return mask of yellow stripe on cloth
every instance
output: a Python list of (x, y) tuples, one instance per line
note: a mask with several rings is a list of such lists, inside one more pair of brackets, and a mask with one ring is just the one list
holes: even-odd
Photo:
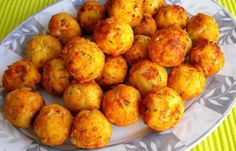
[(0, 41), (10, 32), (17, 26), (29, 17), (43, 8), (52, 3), (56, 1), (57, 0), (0, 0)]
[(236, 16), (236, 0), (216, 0), (225, 7), (229, 12), (235, 16)]
[[(194, 151), (236, 151), (236, 107), (234, 107), (234, 108), (228, 116), (224, 121), (216, 130), (200, 143), (191, 150)], [(218, 2), (222, 5), (236, 18), (236, 0), (217, 0), (217, 2)]]

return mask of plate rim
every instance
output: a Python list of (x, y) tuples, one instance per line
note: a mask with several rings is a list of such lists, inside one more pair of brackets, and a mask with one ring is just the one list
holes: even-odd
[[(188, 146), (185, 150), (190, 150), (198, 144), (202, 142), (207, 137), (222, 124), (226, 118), (230, 113), (233, 109), (235, 106), (236, 108), (236, 96), (233, 101), (233, 105), (232, 103), (231, 106), (230, 106), (222, 117), (222, 118), (219, 119), (214, 126), (213, 126), (201, 137), (196, 140), (196, 141), (189, 145)], [(227, 12), (227, 13), (236, 24), (236, 19), (235, 15), (234, 17), (232, 13), (221, 4), (215, 0), (210, 0), (220, 7), (226, 12)]]

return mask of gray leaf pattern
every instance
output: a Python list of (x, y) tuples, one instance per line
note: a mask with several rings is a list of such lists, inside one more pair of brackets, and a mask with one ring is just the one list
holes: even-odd
[(213, 76), (210, 82), (210, 83), (202, 95), (198, 102), (203, 105), (206, 106), (215, 111), (222, 114), (227, 110), (229, 106), (232, 101), (236, 96), (236, 86), (235, 79), (232, 77), (219, 75), (217, 74)]
[(45, 34), (45, 32), (46, 30), (32, 17), (29, 19), (23, 24), (14, 31), (10, 36), (6, 37), (0, 44), (13, 51), (17, 53), (22, 56), (23, 56), (24, 52), (23, 53), (24, 47), (25, 45), (28, 40), (33, 36), (39, 34)]
[(176, 4), (181, 3), (181, 0), (169, 0), (168, 2), (171, 4)]
[(214, 94), (216, 90), (216, 88), (215, 88), (211, 90), (205, 95), (204, 94), (204, 98), (207, 98), (213, 95), (214, 95)]
[(27, 146), (26, 151), (40, 151), (40, 147), (39, 144), (35, 143), (30, 144), (32, 145)]
[(184, 145), (172, 132), (168, 133), (159, 133), (155, 132), (131, 142), (125, 143), (125, 146), (128, 151), (170, 151), (174, 150), (175, 151), (179, 150), (184, 147)]
[(150, 143), (150, 144), (152, 151), (157, 151), (157, 147), (155, 143), (151, 142)]
[(224, 85), (224, 83), (221, 88), (222, 93), (226, 91), (226, 89)]
[(148, 151), (147, 146), (146, 144), (140, 141), (139, 144), (143, 149), (144, 151)]
[(224, 44), (231, 44), (236, 43), (236, 24), (234, 20), (233, 20), (229, 14), (222, 9), (222, 10), (218, 12), (218, 13), (214, 15), (214, 17), (216, 20), (219, 26), (220, 31), (220, 35), (219, 44), (223, 45)]

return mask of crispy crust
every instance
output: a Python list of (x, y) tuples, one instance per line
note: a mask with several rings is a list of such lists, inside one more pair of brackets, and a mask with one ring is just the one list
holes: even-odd
[(26, 48), (26, 52), (27, 58), (37, 65), (38, 68), (43, 68), (46, 63), (51, 60), (58, 57), (60, 55), (62, 48), (62, 46), (60, 42), (55, 38), (49, 35), (39, 35), (35, 36), (27, 42)]
[(128, 86), (124, 84), (121, 84), (106, 92), (103, 98), (103, 112), (110, 122), (116, 125), (121, 126), (127, 126), (135, 123), (138, 122), (139, 118), (139, 106), (141, 99), (141, 97), (138, 91), (134, 88), (130, 86)]
[(132, 65), (142, 60), (150, 58), (148, 56), (148, 49), (149, 43), (151, 39), (151, 38), (148, 37), (143, 35), (136, 35), (132, 46), (124, 55), (125, 58), (127, 62), (131, 65)]
[(5, 115), (10, 122), (14, 125), (20, 128), (29, 128), (31, 124), (33, 118), (36, 114), (44, 105), (44, 101), (41, 95), (37, 92), (31, 92), (33, 91), (29, 88), (24, 87), (26, 88), (21, 88), (14, 90), (7, 94), (4, 109)]
[(71, 132), (71, 143), (80, 148), (90, 148), (90, 149), (94, 148), (98, 148), (106, 146), (109, 142), (111, 138), (112, 134), (112, 129), (111, 125), (106, 118), (100, 111), (96, 110), (84, 110), (82, 111), (76, 115), (75, 120), (74, 120)]
[(178, 5), (167, 5), (169, 6), (162, 7), (157, 13), (155, 18), (158, 30), (159, 29), (161, 29), (169, 27), (173, 25), (180, 26), (178, 27), (184, 28), (186, 27), (188, 19), (187, 13), (184, 8)]
[(99, 47), (93, 42), (84, 38), (80, 37), (74, 37), (72, 40), (67, 43), (62, 52), (62, 56), (66, 64), (67, 69), (68, 71), (71, 75), (73, 77), (81, 83), (84, 83), (92, 80), (96, 78), (101, 75), (104, 66), (105, 60), (105, 56)]
[(148, 60), (143, 60), (133, 65), (131, 69), (130, 68), (129, 80), (129, 84), (137, 88), (141, 94), (143, 96), (147, 95), (148, 92), (152, 91), (155, 87), (159, 88), (160, 87), (167, 86), (167, 81), (168, 75), (165, 68), (159, 65)]
[(148, 13), (152, 15), (155, 15), (159, 9), (165, 5), (165, 0), (144, 0), (143, 3), (143, 9), (144, 13)]
[(67, 13), (60, 13), (53, 15), (49, 22), (49, 27), (48, 25), (49, 33), (50, 35), (57, 38), (62, 44), (66, 44), (70, 39), (74, 37), (82, 35), (81, 34), (81, 30), (79, 25), (74, 17)]
[(94, 31), (93, 39), (97, 44), (103, 51), (105, 53), (109, 55), (116, 56), (123, 54), (131, 47), (134, 39), (133, 31), (130, 25), (122, 21), (118, 20), (114, 18), (108, 18), (108, 19), (101, 21), (98, 23)]
[(176, 27), (171, 27), (169, 28), (163, 29), (156, 32), (154, 36), (152, 38), (149, 44), (149, 56), (153, 62), (155, 62), (165, 67), (174, 67), (179, 65), (184, 61), (185, 57), (192, 45), (191, 40), (186, 32), (180, 28)]
[(163, 131), (173, 127), (182, 119), (184, 112), (184, 102), (181, 98), (177, 92), (172, 89), (167, 87), (162, 88), (154, 91), (148, 94), (142, 102), (141, 109), (141, 113), (144, 123), (148, 125), (151, 128), (156, 131)]
[(212, 17), (205, 14), (200, 13), (194, 16), (188, 21), (187, 26), (187, 30), (190, 36), (194, 43), (198, 43), (198, 42), (203, 40), (207, 40), (211, 41), (215, 43), (218, 41), (220, 32), (219, 33), (219, 29), (216, 20)]
[(70, 76), (66, 69), (66, 66), (64, 60), (60, 59), (62, 58), (58, 58), (52, 60), (46, 64), (43, 70), (42, 78), (41, 81), (43, 86), (45, 90), (52, 94), (58, 95), (62, 95), (67, 86), (69, 85), (70, 81)]
[(110, 87), (110, 86), (124, 82), (125, 77), (127, 72), (127, 68), (128, 68), (126, 61), (122, 56), (113, 57), (111, 56), (107, 56), (106, 59), (102, 74), (102, 75), (95, 80), (101, 85), (105, 87)]
[(77, 13), (77, 19), (80, 25), (83, 29), (85, 32), (89, 33), (93, 33), (93, 31), (95, 27), (99, 20), (101, 20), (105, 18), (105, 6), (99, 3), (98, 1), (94, 0), (87, 0), (89, 1), (85, 1), (80, 8)]
[(225, 62), (224, 55), (218, 45), (205, 40), (198, 43), (190, 52), (190, 63), (196, 67), (204, 72), (205, 76), (209, 76), (213, 75), (219, 71), (223, 68)]
[(188, 100), (192, 99), (197, 96), (203, 91), (206, 84), (206, 79), (203, 72), (202, 72), (198, 70), (193, 66), (187, 64), (183, 64), (177, 67), (173, 68), (172, 68), (169, 74), (168, 82), (168, 86), (172, 88), (177, 91), (184, 100)]
[(133, 27), (137, 25), (138, 25), (141, 20), (143, 12), (142, 3), (143, 5), (143, 0), (134, 0), (130, 1), (124, 0), (107, 0), (106, 4), (106, 8), (110, 17), (113, 17), (123, 21), (129, 24)]
[(19, 61), (18, 61), (10, 65), (6, 71), (4, 72), (2, 80), (3, 86), (5, 91), (9, 91), (14, 90), (18, 88), (25, 87), (29, 87), (33, 89), (35, 89), (40, 81), (41, 76), (39, 71), (35, 64), (28, 60), (24, 59)]
[(81, 84), (77, 82), (74, 82), (70, 84), (65, 91), (63, 96), (64, 104), (67, 108), (74, 112), (78, 112), (85, 109), (99, 109), (101, 105), (101, 101), (103, 96), (103, 92), (99, 85), (95, 82), (89, 82), (82, 84)]
[(38, 116), (36, 118), (33, 126), (35, 134), (41, 141), (43, 143), (47, 145), (53, 146), (56, 145), (62, 145), (69, 136), (70, 132), (71, 125), (73, 121), (73, 118), (70, 112), (65, 108), (57, 104), (49, 104), (51, 105), (46, 105), (40, 112)]
[(143, 14), (143, 16), (139, 24), (133, 28), (134, 34), (137, 35), (145, 35), (151, 37), (153, 36), (157, 28), (156, 23), (154, 19), (150, 14), (145, 14), (147, 13)]

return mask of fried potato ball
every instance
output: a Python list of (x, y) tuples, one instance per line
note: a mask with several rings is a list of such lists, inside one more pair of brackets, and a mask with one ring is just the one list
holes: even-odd
[(101, 75), (104, 66), (105, 60), (105, 56), (99, 47), (93, 42), (84, 38), (80, 37), (76, 37), (72, 39), (71, 39), (64, 48), (62, 52), (62, 57), (63, 57), (67, 67), (68, 72), (77, 80), (81, 83), (84, 83), (92, 80), (96, 78)]
[(77, 13), (77, 19), (79, 23), (83, 30), (87, 32), (88, 33), (93, 33), (94, 28), (98, 21), (104, 18), (105, 18), (105, 6), (99, 3), (98, 1), (94, 0), (88, 0), (90, 1), (85, 1), (80, 8)]
[(66, 69), (66, 67), (65, 63), (62, 58), (58, 58), (52, 60), (46, 64), (43, 70), (42, 80), (42, 84), (45, 90), (52, 94), (58, 95), (62, 95), (66, 88), (69, 84), (70, 80), (70, 76)]
[(62, 48), (62, 46), (59, 41), (55, 38), (49, 35), (39, 35), (35, 36), (27, 42), (26, 49), (26, 54), (27, 58), (37, 65), (38, 68), (43, 68), (46, 63), (51, 60), (58, 57), (60, 55)]
[(139, 24), (140, 20), (141, 21), (143, 10), (142, 5), (143, 7), (143, 0), (128, 0), (130, 1), (124, 0), (107, 0), (106, 5), (109, 16), (112, 17), (116, 18), (125, 22), (129, 24), (133, 27)]
[(69, 14), (64, 12), (65, 13), (60, 13), (53, 15), (49, 22), (48, 28), (49, 30), (49, 34), (52, 36), (57, 38), (62, 44), (66, 44), (70, 39), (74, 37), (82, 35), (81, 34), (81, 30), (80, 26), (77, 22), (75, 18)]
[(4, 72), (2, 80), (3, 87), (5, 91), (9, 91), (14, 90), (18, 88), (25, 87), (29, 87), (33, 89), (35, 89), (40, 81), (41, 77), (40, 73), (38, 69), (34, 63), (28, 60), (24, 59), (19, 61), (18, 61), (10, 65), (6, 71)]
[(205, 76), (210, 76), (216, 73), (222, 69), (224, 65), (225, 61), (224, 56), (219, 46), (218, 45), (205, 40), (206, 41), (202, 41), (195, 47), (190, 51), (190, 63), (200, 69), (204, 72)]
[(167, 81), (168, 75), (165, 68), (159, 65), (148, 60), (143, 60), (133, 65), (131, 69), (130, 68), (129, 80), (129, 84), (133, 86), (138, 89), (142, 96), (146, 96), (145, 95), (156, 87), (158, 88), (161, 87), (167, 86)]
[(110, 122), (118, 126), (127, 126), (136, 123), (139, 119), (139, 106), (141, 99), (141, 95), (140, 97), (139, 91), (132, 87), (124, 84), (121, 84), (106, 92), (103, 98), (103, 102), (102, 106), (103, 108), (103, 112)]
[(107, 19), (102, 21), (97, 24), (94, 31), (93, 38), (94, 40), (97, 44), (103, 51), (105, 53), (109, 55), (116, 56), (123, 54), (131, 47), (134, 39), (133, 31), (130, 25), (122, 21), (118, 20), (114, 18), (109, 18)]
[(67, 108), (74, 112), (78, 112), (85, 109), (99, 109), (101, 105), (101, 101), (103, 96), (103, 92), (99, 85), (95, 82), (88, 82), (83, 84), (77, 83), (79, 82), (74, 82), (69, 85), (65, 91), (63, 96), (64, 104)]
[(153, 37), (152, 38), (149, 44), (149, 56), (153, 62), (155, 62), (165, 67), (174, 67), (180, 65), (184, 60), (186, 55), (190, 49), (192, 45), (192, 44), (191, 40), (186, 32), (180, 28), (174, 27), (170, 27), (172, 28), (168, 28), (157, 31)]
[(159, 29), (161, 29), (169, 27), (173, 25), (179, 26), (180, 27), (185, 28), (187, 23), (188, 19), (187, 13), (184, 8), (178, 5), (167, 5), (169, 6), (162, 7), (157, 13), (155, 18), (158, 30)]
[(104, 115), (99, 111), (97, 110), (83, 110), (77, 114), (73, 123), (71, 133), (71, 143), (76, 146), (80, 148), (86, 148), (90, 149), (95, 148), (100, 148), (106, 146), (110, 141), (112, 134), (112, 129), (111, 125)]
[(220, 32), (219, 31), (218, 25), (215, 19), (212, 17), (205, 14), (200, 13), (194, 16), (188, 21), (187, 26), (187, 30), (190, 36), (194, 43), (196, 43), (205, 39), (211, 41), (215, 43), (218, 41)]
[(163, 87), (148, 94), (144, 100), (142, 101), (141, 110), (142, 117), (145, 124), (146, 124), (152, 129), (156, 131), (163, 131), (170, 128), (174, 127), (182, 118), (184, 113), (184, 102), (177, 92), (172, 89), (167, 87)]
[(105, 64), (103, 70), (102, 75), (96, 79), (99, 84), (105, 87), (108, 87), (112, 85), (122, 83), (124, 81), (127, 71), (128, 66), (127, 65), (126, 60), (121, 56), (114, 57), (110, 56), (108, 56), (105, 60)]
[(51, 104), (44, 107), (43, 108), (40, 112), (38, 116), (37, 116), (33, 126), (35, 134), (39, 138), (42, 143), (48, 145), (52, 146), (57, 145), (62, 145), (68, 137), (70, 132), (70, 130), (73, 120), (73, 118), (70, 112), (65, 108), (57, 104)]
[(144, 0), (143, 3), (143, 9), (144, 13), (148, 13), (152, 15), (155, 15), (159, 9), (160, 8), (165, 5), (165, 0)]
[(136, 35), (134, 39), (133, 45), (124, 55), (125, 58), (127, 62), (131, 65), (135, 64), (136, 63), (141, 60), (148, 59), (148, 45), (151, 39), (151, 38), (148, 37), (144, 35)]
[(7, 94), (6, 99), (4, 110), (5, 110), (5, 115), (10, 122), (14, 125), (20, 128), (29, 128), (31, 124), (32, 120), (35, 115), (44, 105), (44, 101), (42, 97), (38, 92), (33, 92), (30, 88), (24, 87), (26, 88), (21, 88), (14, 90)]
[(157, 27), (156, 24), (155, 20), (154, 20), (150, 14), (143, 14), (143, 16), (140, 23), (136, 26), (133, 29), (135, 35), (145, 35), (151, 37), (153, 36), (155, 32)]
[(168, 80), (168, 85), (171, 89), (172, 88), (177, 91), (184, 100), (189, 100), (197, 96), (203, 91), (206, 84), (206, 79), (203, 73), (192, 66), (187, 64), (183, 64), (179, 66), (171, 69)]

